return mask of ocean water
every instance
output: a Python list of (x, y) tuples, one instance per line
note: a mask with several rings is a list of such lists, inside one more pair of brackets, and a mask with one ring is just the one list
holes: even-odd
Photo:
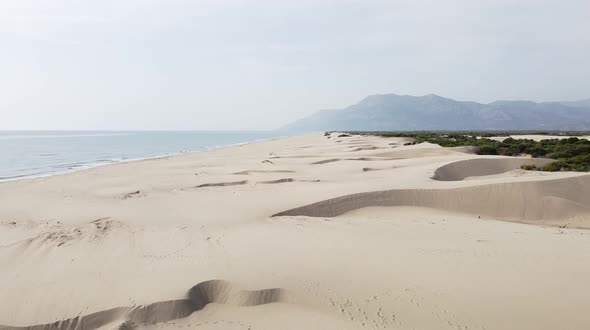
[(92, 167), (126, 161), (173, 155), (190, 152), (205, 151), (245, 143), (267, 140), (278, 137), (280, 133), (272, 132), (215, 132), (193, 131), (158, 132), (140, 131), (0, 131), (0, 181), (59, 174)]

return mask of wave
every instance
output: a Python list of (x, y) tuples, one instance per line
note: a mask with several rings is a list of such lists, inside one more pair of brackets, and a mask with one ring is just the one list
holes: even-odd
[[(44, 150), (40, 150), (34, 156), (23, 159), (29, 163), (34, 164), (35, 168), (24, 168), (22, 164), (20, 168), (10, 163), (0, 162), (0, 182), (44, 177), (67, 174), (74, 172), (117, 163), (163, 158), (173, 156), (196, 152), (200, 152), (244, 145), (279, 138), (281, 136), (235, 136), (231, 137), (220, 135), (220, 140), (236, 140), (244, 138), (245, 140), (239, 142), (227, 141), (227, 143), (216, 143), (210, 140), (199, 140), (199, 136), (193, 137), (186, 137), (185, 132), (173, 132), (180, 134), (173, 139), (171, 143), (159, 145), (158, 148), (148, 148), (142, 153), (140, 148), (147, 146), (155, 141), (152, 136), (145, 139), (145, 141), (134, 138), (134, 142), (121, 148), (115, 150), (111, 153), (118, 156), (110, 158), (102, 150), (92, 159), (88, 155), (88, 150), (84, 150), (85, 154), (78, 155), (70, 152), (56, 154), (51, 148), (56, 145), (52, 143), (40, 144)], [(130, 135), (139, 135), (141, 132), (117, 133), (77, 134), (58, 135), (48, 134), (39, 135), (23, 134), (1, 135), (7, 132), (0, 132), (0, 140), (21, 137), (94, 137)], [(56, 156), (62, 156), (67, 155), (70, 160), (56, 159)], [(30, 146), (28, 142), (22, 146), (25, 150)], [(14, 158), (22, 158), (20, 154), (15, 154)], [(168, 138), (172, 132), (168, 132)], [(13, 143), (7, 141), (3, 143)]]

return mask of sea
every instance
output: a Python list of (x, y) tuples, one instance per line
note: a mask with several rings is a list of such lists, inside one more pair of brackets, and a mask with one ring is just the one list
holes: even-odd
[(110, 164), (129, 161), (162, 157), (186, 153), (207, 151), (220, 148), (255, 142), (273, 139), (281, 136), (278, 132), (264, 131), (247, 132), (241, 131), (0, 131), (0, 181), (4, 181), (54, 175)]

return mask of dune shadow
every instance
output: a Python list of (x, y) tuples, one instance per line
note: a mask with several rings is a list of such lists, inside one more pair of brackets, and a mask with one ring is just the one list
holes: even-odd
[(579, 216), (586, 217), (590, 216), (590, 175), (581, 176), (558, 179), (520, 182), (502, 183), (447, 189), (402, 189), (367, 192), (342, 196), (295, 208), (274, 214), (273, 217), (288, 216), (335, 217), (357, 209), (380, 206), (406, 206), (425, 207), (475, 215), (484, 215), (495, 219), (511, 221), (555, 220), (566, 219)]
[(555, 161), (555, 160), (543, 158), (476, 158), (453, 162), (437, 168), (432, 179), (440, 181), (460, 181), (466, 178), (499, 174), (519, 169), (523, 166), (529, 166), (542, 167)]
[(111, 324), (124, 324), (128, 327), (135, 325), (161, 323), (184, 318), (202, 309), (210, 303), (225, 304), (237, 306), (254, 306), (273, 303), (286, 302), (292, 302), (290, 295), (285, 289), (276, 288), (257, 290), (243, 290), (235, 287), (232, 283), (221, 280), (211, 280), (194, 285), (187, 293), (187, 297), (183, 299), (158, 302), (143, 306), (127, 307), (119, 307), (59, 321), (54, 323), (25, 326), (12, 326), (0, 325), (1, 330), (65, 330), (76, 330), (80, 329), (89, 330), (96, 329)]

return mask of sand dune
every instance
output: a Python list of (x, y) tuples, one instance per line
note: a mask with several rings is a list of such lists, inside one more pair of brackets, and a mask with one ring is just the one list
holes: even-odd
[(106, 166), (59, 176), (0, 183), (0, 325), (0, 329), (346, 329), (463, 329), (586, 330), (589, 323), (590, 290), (586, 284), (590, 273), (590, 227), (590, 175), (584, 173), (520, 171), (521, 164), (541, 164), (547, 160), (470, 155), (470, 148), (448, 149), (431, 144), (403, 145), (408, 139), (359, 136), (337, 138), (341, 133), (286, 138), (207, 152)]
[(443, 148), (439, 147), (433, 148), (421, 148), (417, 149), (405, 147), (407, 149), (399, 149), (392, 151), (384, 152), (372, 155), (378, 157), (390, 157), (392, 158), (403, 159), (427, 157), (450, 156), (457, 155), (465, 152), (469, 149), (463, 149), (453, 150), (449, 148)]
[[(272, 216), (291, 216), (334, 217), (360, 208), (378, 206), (409, 206), (426, 207), (483, 216), (490, 218), (517, 221), (525, 221), (544, 220), (549, 223), (553, 220), (558, 221), (571, 218), (590, 215), (590, 174), (586, 176), (544, 181), (493, 184), (471, 187), (448, 189), (413, 189), (378, 191), (348, 195), (319, 202), (278, 213)], [(590, 228), (590, 224), (584, 224), (583, 227)]]
[(447, 148), (447, 149), (458, 152), (463, 153), (471, 154), (475, 154), (479, 149), (478, 147), (472, 146), (460, 146), (458, 147), (453, 147)]
[(22, 326), (21, 327), (0, 325), (0, 329), (7, 330), (21, 330), (25, 329), (33, 330), (68, 329), (97, 329), (107, 325), (116, 326), (124, 325), (131, 328), (144, 324), (150, 324), (161, 323), (184, 318), (193, 313), (202, 309), (207, 305), (212, 303), (221, 304), (228, 304), (238, 306), (256, 306), (265, 304), (283, 302), (290, 302), (294, 300), (286, 290), (278, 288), (249, 291), (236, 288), (232, 283), (220, 280), (210, 280), (196, 285), (189, 290), (185, 299), (158, 302), (143, 306), (125, 307), (114, 308), (49, 324)]
[(553, 160), (541, 158), (527, 158), (504, 157), (500, 158), (477, 158), (453, 162), (436, 169), (433, 179), (443, 181), (458, 181), (470, 177), (486, 176), (504, 173), (512, 170), (519, 169), (524, 165), (533, 165), (537, 167), (542, 167), (554, 161)]

